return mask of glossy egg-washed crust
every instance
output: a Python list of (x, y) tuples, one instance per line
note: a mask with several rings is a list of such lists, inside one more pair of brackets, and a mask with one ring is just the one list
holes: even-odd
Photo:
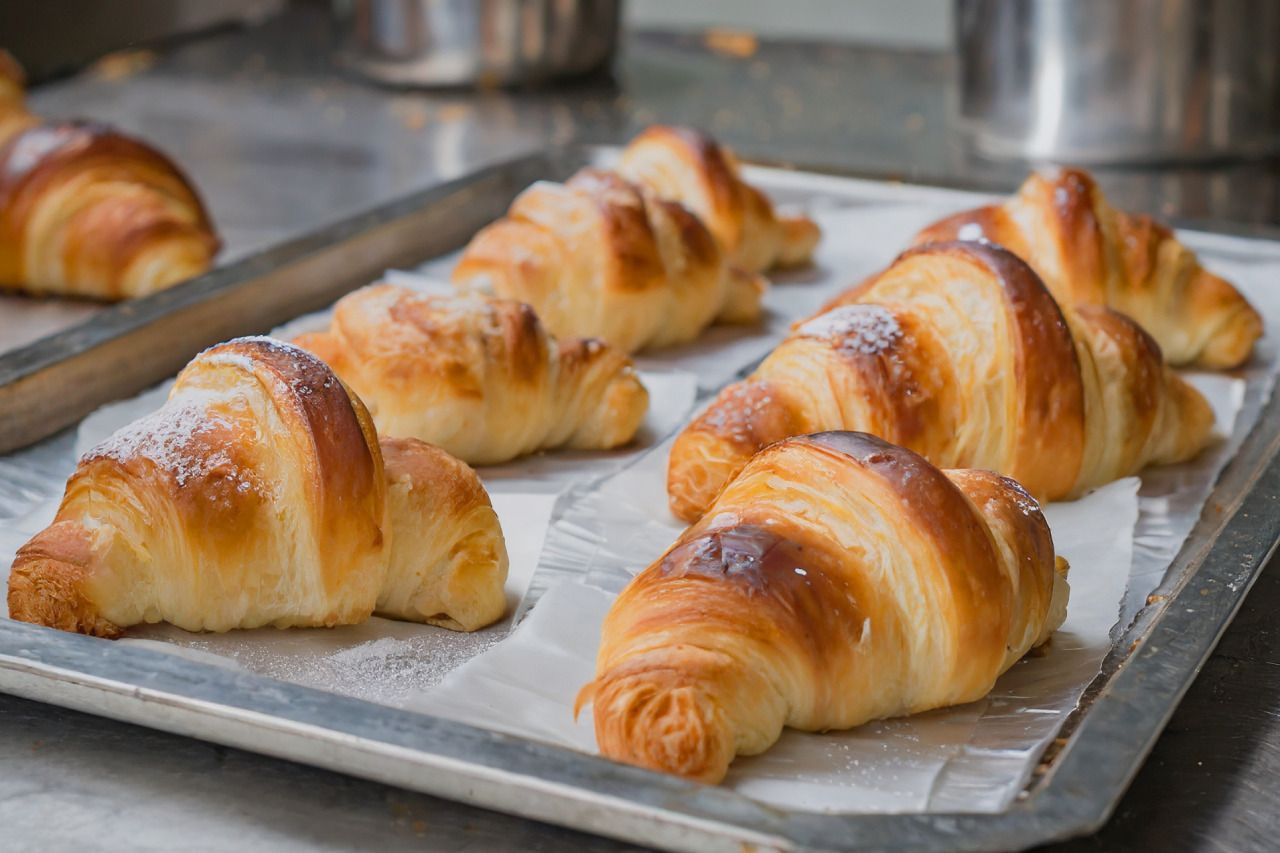
[(1034, 501), (1016, 483), (986, 471), (941, 471), (908, 450), (861, 433), (835, 432), (786, 439), (760, 452), (725, 489), (705, 516), (623, 590), (605, 620), (595, 680), (580, 693), (579, 705), (592, 702), (598, 748), (610, 758), (707, 782), (721, 780), (734, 756), (760, 753), (776, 741), (785, 725), (809, 731), (849, 728), (871, 720), (977, 700), (989, 691), (997, 676), (1061, 624), (1066, 607), (1065, 567), (1056, 566), (1050, 532)]
[(1233, 367), (1247, 360), (1263, 329), (1260, 315), (1231, 284), (1205, 270), (1169, 228), (1144, 215), (1131, 215), (1112, 209), (1090, 174), (1076, 168), (1031, 174), (1017, 194), (1004, 203), (959, 213), (927, 227), (915, 238), (918, 244), (960, 239), (991, 241), (1002, 245), (1029, 262), (1064, 305), (1105, 305), (1131, 316), (1156, 339), (1170, 363), (1219, 369)]
[(473, 464), (494, 464), (539, 450), (552, 448), (609, 449), (632, 440), (647, 410), (648, 396), (625, 353), (598, 340), (577, 338), (558, 341), (546, 332), (532, 306), (511, 300), (429, 295), (381, 283), (357, 291), (338, 302), (329, 330), (302, 336), (295, 342), (325, 360), (366, 402), (381, 433), (421, 438)]
[[(374, 426), (363, 405), (320, 360), (295, 347), (258, 337), (221, 344), (201, 354), (181, 373), (164, 408), (115, 434), (80, 459), (53, 523), (19, 550), (10, 574), (8, 600), (12, 618), (112, 638), (134, 623), (167, 621), (189, 630), (350, 624), (368, 618), (390, 586), (398, 589), (392, 615), (424, 621), (450, 618), (461, 626), (474, 624), (474, 613), (413, 612), (417, 585), (438, 583), (438, 573), (462, 572), (501, 593), (506, 563), (496, 519), (473, 472), (425, 445), (395, 446), (394, 465), (385, 465)], [(476, 535), (478, 524), (496, 548), (472, 550), (488, 563), (477, 569), (455, 559), (458, 543)], [(420, 529), (434, 526), (433, 548), (412, 548), (398, 537), (423, 537)], [(494, 591), (469, 597), (463, 606), (487, 608), (492, 622)], [(465, 490), (456, 485), (460, 477), (475, 481)]]
[(516, 197), (506, 217), (479, 232), (465, 249), (452, 277), (459, 290), (486, 293), (531, 304), (551, 332), (560, 337), (585, 336), (599, 338), (627, 352), (691, 341), (713, 322), (753, 322), (759, 317), (764, 280), (731, 269), (710, 233), (690, 211), (610, 172), (586, 168), (564, 184), (538, 182)]
[(1103, 307), (1061, 311), (1032, 269), (1008, 251), (982, 243), (951, 243), (918, 247), (903, 254), (890, 268), (832, 301), (818, 316), (798, 325), (748, 379), (728, 387), (676, 440), (670, 456), (667, 484), (673, 511), (682, 519), (695, 520), (756, 450), (789, 435), (831, 429), (863, 430), (910, 448), (941, 466), (987, 468), (1015, 478), (1042, 501), (1069, 497), (1152, 464), (1186, 460), (1205, 446), (1212, 426), (1212, 412), (1201, 396), (1163, 364), (1158, 346), (1131, 321)]
[(629, 180), (645, 185), (660, 196), (682, 203), (706, 223), (735, 266), (753, 272), (808, 263), (821, 236), (817, 223), (803, 215), (778, 215), (766, 195), (743, 180), (738, 162), (731, 151), (700, 131), (685, 127), (653, 126), (641, 133), (623, 151), (617, 170)]

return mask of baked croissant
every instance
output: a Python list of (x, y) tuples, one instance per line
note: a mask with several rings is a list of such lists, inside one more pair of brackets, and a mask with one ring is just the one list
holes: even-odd
[(1202, 268), (1192, 251), (1177, 240), (1172, 231), (1149, 217), (1114, 211), (1089, 173), (1075, 169), (1031, 174), (1018, 193), (1005, 203), (960, 213), (929, 226), (916, 237), (916, 244), (962, 239), (984, 239), (999, 243), (1029, 262), (1063, 305), (1105, 305), (1131, 316), (1157, 340), (1170, 364), (1229, 369), (1247, 360), (1263, 329), (1260, 315), (1232, 285)]
[(609, 758), (710, 783), (721, 781), (735, 755), (760, 754), (777, 740), (784, 726), (810, 731), (851, 728), (864, 722), (978, 700), (991, 690), (997, 676), (1063, 624), (1068, 596), (1064, 562), (1056, 561), (1050, 532), (1035, 502), (1015, 482), (985, 470), (940, 471), (920, 456), (864, 433), (832, 432), (787, 439), (757, 454), (716, 500), (708, 513), (622, 591), (605, 620), (595, 679), (580, 692), (577, 706), (593, 701), (596, 739), (602, 753)]
[(0, 151), (0, 285), (38, 293), (73, 295), (112, 300), (146, 295), (207, 271), (219, 245), (204, 207), (184, 175), (163, 155), (143, 143), (100, 125), (82, 123), (36, 124), (16, 134)]
[(768, 197), (742, 179), (740, 166), (732, 152), (701, 132), (683, 127), (654, 126), (641, 133), (624, 150), (616, 170), (624, 177), (648, 187), (662, 197), (683, 203), (707, 225), (736, 267), (757, 273), (776, 266), (791, 266), (809, 263), (821, 235), (818, 225), (807, 217), (778, 215)]
[(337, 302), (329, 331), (300, 336), (295, 342), (323, 359), (368, 405), (380, 433), (421, 438), (473, 464), (493, 464), (548, 448), (608, 449), (631, 441), (647, 410), (648, 396), (628, 357), (615, 348), (591, 339), (556, 340), (548, 335), (530, 305), (507, 300), (427, 295), (382, 283), (358, 290)]
[(22, 68), (7, 51), (0, 50), (0, 147), (19, 132), (37, 123), (38, 119), (26, 109), (24, 94), (25, 78)]
[(487, 293), (532, 304), (550, 332), (560, 337), (583, 336), (600, 338), (627, 352), (691, 341), (713, 322), (750, 323), (759, 318), (765, 283), (758, 277), (730, 269), (709, 231), (688, 211), (608, 172), (585, 168), (564, 184), (538, 182), (516, 197), (506, 217), (480, 231), (466, 248), (451, 277), (460, 290)]
[(0, 56), (0, 288), (14, 288), (37, 294), (71, 295), (111, 300), (142, 296), (199, 275), (208, 269), (220, 245), (206, 210), (187, 178), (168, 158), (146, 144), (98, 124), (75, 122), (44, 124), (25, 109), (22, 96), (22, 71), (7, 53)]
[(1205, 446), (1213, 424), (1213, 412), (1201, 395), (1164, 365), (1157, 344), (1130, 319), (1100, 306), (1083, 306), (1064, 315), (1032, 269), (1006, 250), (978, 243), (950, 243), (915, 248), (825, 313), (797, 326), (748, 379), (730, 386), (678, 436), (670, 455), (667, 484), (673, 512), (690, 521), (706, 510), (718, 491), (761, 447), (787, 436), (828, 429), (867, 431), (920, 453), (941, 467), (989, 468), (1016, 479), (1041, 501), (1071, 497), (1149, 465), (1187, 460)]
[(473, 470), (439, 450), (413, 440), (378, 439), (365, 407), (319, 360), (295, 347), (261, 338), (242, 338), (204, 351), (180, 375), (164, 408), (117, 433), (80, 459), (53, 523), (19, 550), (9, 578), (8, 603), (11, 618), (103, 637), (118, 637), (130, 625), (165, 621), (194, 632), (265, 626), (330, 626), (360, 622), (374, 613), (471, 630), (497, 620), (504, 612), (507, 557), (497, 518)]

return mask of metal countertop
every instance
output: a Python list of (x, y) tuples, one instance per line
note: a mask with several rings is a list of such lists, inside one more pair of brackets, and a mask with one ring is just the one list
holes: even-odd
[[(339, 72), (329, 60), (336, 41), (325, 19), (304, 9), (256, 29), (220, 32), (154, 55), (135, 56), (32, 91), (32, 106), (43, 115), (102, 118), (142, 135), (176, 156), (202, 188), (234, 256), (519, 152), (562, 141), (620, 142), (655, 120), (703, 125), (749, 157), (918, 181), (1008, 190), (1021, 181), (1024, 165), (984, 163), (970, 156), (948, 128), (949, 56), (851, 45), (738, 41), (732, 54), (711, 49), (697, 36), (629, 34), (614, 74), (547, 91), (413, 94), (373, 87)], [(13, 850), (358, 850), (624, 850), (623, 845), (313, 769), (7, 697), (0, 697), (0, 846)], [(1273, 615), (1280, 603), (1280, 574), (1268, 570), (1260, 581), (1105, 830), (1068, 847), (1083, 850), (1154, 848), (1265, 849), (1280, 831), (1280, 640)], [(1280, 163), (1100, 172), (1101, 181), (1118, 204), (1185, 221), (1209, 220), (1265, 229), (1280, 226)]]

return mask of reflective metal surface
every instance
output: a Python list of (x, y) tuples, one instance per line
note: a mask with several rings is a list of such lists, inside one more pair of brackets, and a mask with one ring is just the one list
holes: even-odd
[[(92, 116), (145, 136), (181, 160), (204, 191), (228, 244), (227, 262), (381, 203), (525, 151), (570, 138), (618, 144), (652, 121), (701, 123), (750, 158), (810, 164), (857, 174), (1009, 191), (1026, 175), (1022, 163), (973, 159), (954, 149), (945, 94), (954, 74), (954, 57), (944, 53), (769, 39), (764, 32), (753, 56), (718, 53), (696, 36), (627, 32), (614, 79), (532, 92), (403, 91), (374, 86), (332, 68), (335, 32), (318, 7), (307, 5), (256, 29), (221, 33), (163, 51), (150, 68), (118, 80), (91, 73), (33, 90), (41, 114)], [(128, 849), (152, 853), (187, 847), (302, 853), (314, 850), (562, 850), (633, 853), (637, 848), (296, 764), (0, 695), (0, 812), (6, 844), (17, 849)], [(1280, 685), (1280, 636), (1273, 617), (1280, 600), (1280, 572), (1273, 566), (1254, 591), (1103, 834), (1081, 841), (1070, 853), (1148, 849), (1267, 849), (1276, 836)], [(1115, 205), (1184, 220), (1280, 224), (1280, 163), (1246, 161), (1193, 167), (1112, 169), (1098, 174)], [(1245, 525), (1237, 552), (1218, 554), (1223, 570), (1195, 576), (1235, 585), (1241, 572), (1257, 571), (1262, 532)], [(1193, 649), (1209, 642), (1236, 600), (1226, 594), (1210, 596), (1211, 609), (1184, 619)], [(1145, 710), (1145, 674), (1117, 684)], [(1089, 789), (1091, 758), (1081, 755), (1071, 786)], [(1269, 518), (1274, 483), (1245, 510)], [(851, 828), (843, 843), (884, 844), (885, 834), (859, 835)], [(968, 822), (956, 822), (949, 838), (967, 838)], [(1247, 484), (1233, 477), (1223, 491), (1235, 495)], [(1105, 785), (1118, 784), (1109, 760)]]
[(518, 192), (553, 169), (544, 159), (528, 157), (408, 196), (143, 298), (115, 304), (89, 316), (79, 324), (0, 355), (0, 448), (0, 454), (23, 447), (70, 425), (104, 403), (134, 393), (172, 374), (203, 348), (234, 336), (263, 332), (284, 321), (323, 306), (378, 277), (385, 269), (412, 265), (463, 245), (481, 227), (499, 216)]
[(1256, 155), (1275, 150), (1280, 140), (1280, 4), (1267, 0), (956, 0), (958, 75), (958, 116), (980, 151), (992, 155), (1093, 163), (1212, 158), (1233, 155)]
[[(579, 829), (678, 850), (903, 849), (932, 850), (1008, 849), (1081, 834), (1102, 825), (1280, 540), (1280, 396), (1272, 399), (1214, 489), (1203, 515), (1170, 568), (1163, 599), (1154, 602), (1115, 641), (1112, 654), (1085, 701), (1086, 710), (1068, 722), (1055, 758), (1008, 811), (994, 814), (824, 814), (764, 806), (737, 793), (620, 765), (601, 758), (279, 681), (247, 672), (0, 619), (0, 691), (262, 753)], [(469, 179), (369, 212), (362, 219), (309, 238), (339, 248), (370, 233), (445, 217), (460, 228), (492, 215), (494, 200), (528, 181), (530, 169), (545, 169), (548, 176), (564, 175), (587, 159), (580, 150), (523, 159), (479, 173), (482, 191), (468, 193)], [(393, 263), (401, 241), (383, 240), (367, 246), (367, 264)], [(328, 252), (308, 267), (313, 274), (333, 259)]]
[(526, 84), (598, 70), (610, 60), (617, 44), (620, 0), (356, 0), (350, 23), (352, 42), (343, 59), (356, 70), (380, 81), (393, 84), (433, 86)]

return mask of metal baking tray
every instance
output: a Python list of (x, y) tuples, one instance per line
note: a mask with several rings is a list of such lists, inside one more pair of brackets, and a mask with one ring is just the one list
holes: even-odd
[[(999, 813), (818, 814), (766, 806), (729, 790), (703, 786), (573, 751), (176, 656), (0, 619), (0, 691), (342, 772), (602, 835), (679, 850), (808, 849), (1008, 849), (1087, 833), (1105, 821), (1280, 540), (1280, 399), (1272, 398), (1220, 479), (1153, 601), (1118, 634), (1103, 668), (1032, 779), (1009, 809)], [(536, 178), (561, 179), (589, 158), (586, 149), (566, 149), (523, 157), (374, 210), (150, 298), (104, 311), (85, 324), (0, 359), (0, 446), (16, 447), (71, 423), (98, 404), (170, 375), (198, 349), (223, 337), (263, 329), (328, 302), (393, 266), (419, 262), (454, 248), (503, 210), (517, 192)], [(879, 184), (878, 198), (894, 189)]]
[(266, 331), (298, 315), (328, 305), (347, 292), (366, 284), (390, 267), (412, 265), (463, 245), (480, 226), (501, 215), (517, 192), (540, 177), (568, 176), (566, 158), (542, 153), (506, 162), (412, 195), (245, 258), (158, 293), (100, 308), (72, 302), (69, 309), (85, 315), (78, 323), (0, 355), (0, 454), (24, 447), (69, 426), (104, 403), (138, 391), (173, 374), (202, 349), (233, 336)]

